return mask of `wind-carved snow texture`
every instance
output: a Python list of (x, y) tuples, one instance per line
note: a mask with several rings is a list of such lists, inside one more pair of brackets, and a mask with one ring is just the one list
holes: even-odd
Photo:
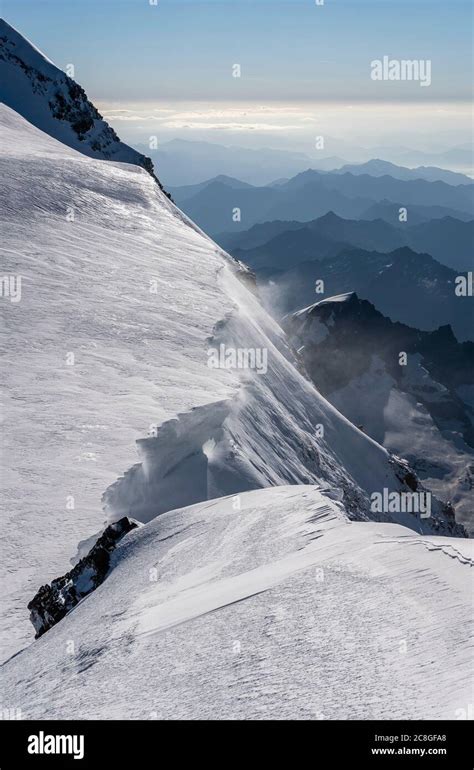
[[(110, 504), (111, 520), (125, 514), (143, 520), (173, 505), (264, 486), (321, 483), (333, 497), (343, 496), (348, 509), (356, 518), (372, 518), (368, 497), (373, 491), (405, 489), (387, 452), (360, 432), (327, 403), (295, 367), (283, 333), (235, 273), (240, 268), (182, 216), (145, 171), (135, 166), (91, 159), (55, 141), (6, 107), (1, 107), (2, 171), (6, 182), (2, 191), (3, 265), (6, 274), (22, 277), (22, 298), (15, 304), (2, 297), (5, 343), (4, 383), (6, 396), (4, 431), (6, 535), (5, 560), (8, 578), (2, 599), (9, 622), (1, 628), (5, 653), (16, 651), (32, 634), (24, 608), (41, 585), (64, 573), (77, 545), (104, 526), (100, 498), (121, 472), (134, 465), (134, 443), (156, 429), (156, 438), (139, 447), (147, 453), (147, 489), (141, 486), (142, 471), (129, 474), (138, 483), (116, 486)], [(268, 350), (268, 372), (209, 369), (207, 349), (224, 340), (229, 346)], [(401, 523), (425, 532), (457, 532), (434, 505), (432, 518), (422, 520), (407, 513), (396, 517)], [(167, 465), (167, 478), (154, 461), (161, 428), (179, 415), (189, 415), (164, 428), (171, 444), (156, 454), (158, 460), (168, 453), (177, 461)], [(175, 465), (186, 457), (185, 468), (193, 467), (196, 491)], [(317, 437), (318, 425), (323, 427), (325, 437)], [(179, 448), (175, 436), (185, 436)], [(173, 477), (177, 491), (167, 482)]]
[[(233, 310), (217, 325), (209, 343), (209, 348), (217, 348), (222, 344), (233, 351), (244, 339), (248, 348), (265, 345), (268, 352), (268, 371), (260, 373), (250, 370), (238, 371), (240, 386), (233, 398), (194, 409), (157, 428), (156, 435), (137, 441), (141, 463), (135, 465), (106, 490), (102, 500), (111, 520), (127, 514), (146, 522), (158, 514), (177, 506), (266, 486), (319, 482), (332, 497), (343, 499), (347, 510), (354, 519), (376, 519), (397, 520), (423, 531), (445, 531), (462, 535), (462, 529), (444, 516), (443, 507), (435, 500), (432, 519), (420, 519), (411, 514), (376, 514), (370, 510), (369, 495), (378, 488), (375, 480), (380, 479), (381, 488), (410, 491), (423, 488), (405, 463), (380, 452), (380, 447), (358, 431), (311, 388), (306, 380), (295, 371), (293, 356), (279, 327), (273, 326), (255, 298), (250, 295), (227, 269), (219, 270), (219, 281), (233, 301)], [(323, 426), (324, 437), (316, 437), (319, 426)]]
[(309, 485), (260, 489), (162, 514), (120, 540), (112, 558), (114, 567), (103, 584), (31, 646), (8, 661), (2, 668), (3, 703), (20, 703), (24, 719), (64, 718), (111, 719), (460, 719), (471, 703), (472, 617), (469, 583), (473, 555), (472, 540), (423, 535), (393, 523), (349, 521), (341, 502), (329, 500), (317, 487)]
[[(63, 574), (78, 545), (102, 528), (104, 516), (100, 503), (104, 490), (111, 520), (125, 514), (144, 521), (169, 507), (257, 488), (288, 484), (320, 484), (327, 499), (341, 500), (353, 518), (372, 519), (368, 498), (374, 490), (407, 490), (406, 469), (335, 410), (299, 372), (282, 330), (238, 276), (249, 276), (179, 211), (140, 165), (100, 160), (77, 151), (36, 127), (8, 107), (0, 106), (2, 195), (3, 274), (22, 278), (20, 302), (1, 297), (5, 366), (2, 373), (5, 396), (3, 498), (7, 517), (3, 525), (5, 575), (1, 632), (3, 654), (12, 654), (32, 638), (25, 607), (40, 586)], [(208, 366), (208, 347), (223, 342), (232, 348), (267, 350), (268, 371), (212, 369)], [(459, 534), (434, 501), (430, 520), (409, 514), (381, 514), (425, 535), (432, 533)], [(136, 464), (134, 445), (138, 439), (143, 463), (115, 485), (118, 475)], [(18, 106), (28, 112), (31, 88)], [(33, 55), (23, 40), (21, 56)]]
[(141, 438), (136, 442), (139, 455), (144, 459), (126, 472), (124, 476), (107, 489), (103, 497), (105, 510), (110, 512), (113, 518), (120, 517), (120, 511), (126, 510), (133, 511), (133, 516), (141, 521), (147, 521), (168, 510), (208, 499), (209, 495), (209, 464), (205, 449), (206, 442), (220, 443), (223, 433), (223, 423), (229, 413), (230, 402), (222, 401), (195, 408), (165, 423), (158, 428), (156, 437)]

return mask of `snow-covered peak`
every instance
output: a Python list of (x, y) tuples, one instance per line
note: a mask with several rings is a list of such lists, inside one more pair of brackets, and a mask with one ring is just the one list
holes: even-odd
[[(472, 469), (474, 449), (472, 406), (462, 395), (474, 384), (474, 346), (470, 343), (458, 343), (449, 324), (429, 333), (392, 320), (378, 311), (372, 303), (353, 294), (353, 302), (338, 303), (331, 298), (285, 318), (284, 325), (302, 357), (306, 370), (317, 387), (337, 409), (390, 451), (407, 459), (424, 480), (424, 484), (440, 498), (450, 502), (456, 513), (456, 519), (472, 532)], [(407, 359), (399, 356), (402, 351)]]
[(49, 66), (60, 72), (51, 60), (36, 46), (27, 38), (20, 33), (3, 19), (0, 18), (0, 35), (2, 40), (12, 51), (17, 58), (17, 63), (23, 62), (24, 65), (29, 64), (36, 67), (38, 71), (44, 74), (43, 70)]
[(352, 302), (356, 302), (358, 299), (356, 292), (348, 292), (341, 294), (332, 296), (318, 302), (312, 307), (318, 307)]
[(292, 318), (302, 318), (311, 315), (315, 309), (325, 306), (330, 306), (334, 304), (348, 303), (351, 302), (358, 301), (358, 297), (355, 291), (332, 296), (331, 296), (310, 305), (285, 316), (284, 315), (284, 320)]
[(151, 159), (124, 144), (87, 97), (82, 87), (60, 69), (30, 42), (4, 20), (0, 18), (0, 100), (17, 112), (38, 128), (66, 145), (91, 157), (139, 165), (153, 175), (154, 171)]

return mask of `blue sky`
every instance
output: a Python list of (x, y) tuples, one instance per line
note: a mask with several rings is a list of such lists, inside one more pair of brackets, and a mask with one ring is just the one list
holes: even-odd
[[(351, 128), (359, 134), (375, 121), (392, 123), (396, 134), (411, 121), (419, 133), (438, 131), (440, 135), (465, 131), (471, 69), (471, 5), (466, 0), (325, 0), (321, 7), (313, 0), (206, 0), (158, 0), (156, 7), (147, 0), (1, 0), (2, 16), (28, 37), (61, 68), (73, 63), (76, 79), (111, 120), (125, 137), (149, 130), (153, 121), (167, 134), (221, 138), (222, 132), (270, 135), (274, 144), (291, 134), (298, 143), (306, 123), (312, 136), (315, 131), (315, 116), (332, 115), (324, 130), (344, 132), (348, 108), (358, 115)], [(370, 61), (384, 57), (432, 60), (432, 82), (429, 88), (420, 88), (419, 82), (374, 82), (370, 77)], [(241, 78), (232, 77), (232, 65), (241, 65)], [(433, 125), (432, 104), (436, 104), (439, 126)]]
[[(75, 63), (77, 77), (96, 98), (116, 100), (181, 99), (327, 100), (380, 98), (368, 75), (369, 61), (387, 55), (398, 58), (432, 59), (433, 84), (422, 97), (437, 100), (469, 99), (470, 53), (469, 3), (459, 0), (325, 0), (324, 6), (316, 6), (314, 0), (256, 0), (158, 0), (157, 7), (144, 0), (2, 0), (2, 16), (28, 36), (60, 66)], [(396, 87), (380, 93), (388, 98), (418, 99), (422, 96), (413, 83), (407, 88)], [(233, 63), (241, 63), (242, 75), (240, 79), (230, 77)]]

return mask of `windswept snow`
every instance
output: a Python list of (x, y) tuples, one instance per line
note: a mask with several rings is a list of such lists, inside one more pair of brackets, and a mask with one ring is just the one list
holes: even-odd
[(209, 370), (206, 365), (206, 340), (212, 335), (214, 324), (229, 311), (230, 301), (216, 289), (217, 273), (225, 265), (217, 247), (184, 222), (144, 169), (90, 159), (53, 140), (6, 107), (1, 107), (2, 187), (2, 273), (21, 277), (21, 302), (13, 303), (6, 297), (0, 298), (3, 320), (4, 502), (7, 518), (3, 531), (7, 582), (7, 612), (12, 613), (3, 640), (10, 651), (31, 632), (24, 608), (40, 584), (64, 573), (79, 541), (97, 532), (105, 522), (100, 503), (105, 488), (136, 461), (134, 442), (180, 412), (233, 396), (239, 381), (230, 371)]
[[(441, 327), (437, 332), (427, 333), (391, 321), (378, 312), (374, 306), (352, 294), (350, 306), (331, 299), (284, 318), (284, 325), (293, 344), (300, 351), (309, 375), (336, 409), (389, 451), (406, 459), (429, 490), (454, 507), (457, 521), (464, 525), (469, 533), (473, 531), (473, 435), (474, 413), (469, 403), (469, 384), (473, 377), (473, 350), (469, 343), (459, 344), (449, 327)], [(398, 365), (401, 351), (408, 353), (403, 366)]]
[[(414, 484), (407, 467), (358, 430), (335, 409), (305, 379), (280, 327), (268, 316), (249, 287), (249, 272), (230, 258), (176, 208), (162, 190), (147, 159), (121, 143), (79, 87), (8, 25), (0, 22), (0, 94), (8, 106), (0, 105), (1, 226), (2, 292), (0, 298), (4, 366), (2, 376), (2, 501), (6, 512), (2, 526), (2, 561), (6, 570), (2, 586), (1, 656), (12, 654), (33, 639), (26, 606), (41, 585), (63, 574), (108, 522), (126, 515), (145, 523), (172, 509), (264, 487), (319, 484), (326, 506), (339, 512), (339, 500), (350, 518), (393, 520), (424, 535), (461, 533), (434, 501), (431, 519), (409, 514), (371, 514), (369, 500), (372, 492), (411, 490)], [(254, 583), (262, 593), (274, 590), (282, 577), (293, 581), (293, 556), (285, 551), (273, 566), (246, 560), (246, 577), (221, 584), (205, 598), (209, 606), (238, 602)], [(264, 370), (210, 368), (208, 351), (223, 346), (233, 351), (265, 351)], [(196, 568), (210, 575), (213, 563), (209, 553)], [(142, 621), (151, 633), (158, 619), (148, 613)], [(86, 652), (86, 663), (99, 647)], [(52, 657), (43, 672), (51, 671)]]
[(350, 522), (341, 503), (329, 500), (316, 486), (288, 486), (249, 492), (169, 512), (124, 537), (115, 554), (115, 567), (105, 582), (50, 631), (3, 666), (4, 703), (21, 708), (23, 718), (163, 718), (427, 719), (454, 718), (472, 702), (469, 642), (472, 616), (467, 586), (474, 556), (470, 540), (417, 535), (413, 531), (392, 523)]
[[(79, 542), (100, 531), (104, 524), (101, 497), (111, 521), (125, 514), (145, 521), (166, 510), (221, 495), (270, 485), (321, 483), (336, 496), (342, 496), (353, 517), (369, 518), (369, 494), (380, 489), (404, 489), (399, 470), (385, 450), (360, 432), (325, 401), (295, 367), (283, 333), (239, 279), (239, 267), (175, 208), (149, 174), (137, 166), (92, 159), (54, 140), (5, 106), (1, 107), (1, 169), (6, 182), (2, 190), (3, 274), (21, 278), (21, 300), (17, 303), (2, 295), (4, 366), (4, 561), (7, 573), (2, 594), (7, 622), (2, 625), (2, 648), (10, 654), (32, 637), (25, 607), (40, 585), (66, 572)], [(268, 353), (268, 371), (261, 375), (253, 371), (208, 368), (208, 347), (222, 343), (232, 348), (264, 348)], [(420, 531), (454, 531), (436, 508), (430, 520), (402, 513), (396, 520)], [(139, 465), (134, 444), (138, 439)]]
[[(249, 271), (226, 255), (173, 205), (163, 192), (145, 158), (119, 142), (80, 88), (6, 24), (0, 23), (0, 70), (10, 77), (2, 92), (9, 106), (0, 106), (2, 269), (2, 500), (6, 513), (2, 526), (2, 596), (1, 655), (13, 655), (2, 667), (2, 707), (20, 709), (23, 718), (453, 718), (471, 702), (469, 672), (471, 542), (452, 536), (463, 532), (435, 500), (429, 518), (409, 513), (373, 513), (369, 502), (373, 492), (412, 492), (419, 484), (407, 466), (351, 424), (306, 380), (281, 328), (267, 315), (249, 286)], [(87, 553), (105, 524), (126, 514), (143, 524), (118, 542), (106, 580), (34, 643), (26, 606), (41, 585), (61, 575)], [(209, 366), (212, 349), (265, 353), (263, 368), (216, 368)]]

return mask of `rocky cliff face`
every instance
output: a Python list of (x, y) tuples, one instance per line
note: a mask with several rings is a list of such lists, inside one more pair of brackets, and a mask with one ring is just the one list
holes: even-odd
[(36, 631), (35, 638), (39, 637), (62, 619), (79, 601), (97, 588), (106, 579), (110, 566), (110, 557), (118, 542), (129, 532), (138, 526), (125, 517), (115, 523), (108, 526), (89, 552), (74, 568), (64, 575), (52, 581), (51, 585), (43, 585), (28, 605), (30, 612), (30, 619)]

